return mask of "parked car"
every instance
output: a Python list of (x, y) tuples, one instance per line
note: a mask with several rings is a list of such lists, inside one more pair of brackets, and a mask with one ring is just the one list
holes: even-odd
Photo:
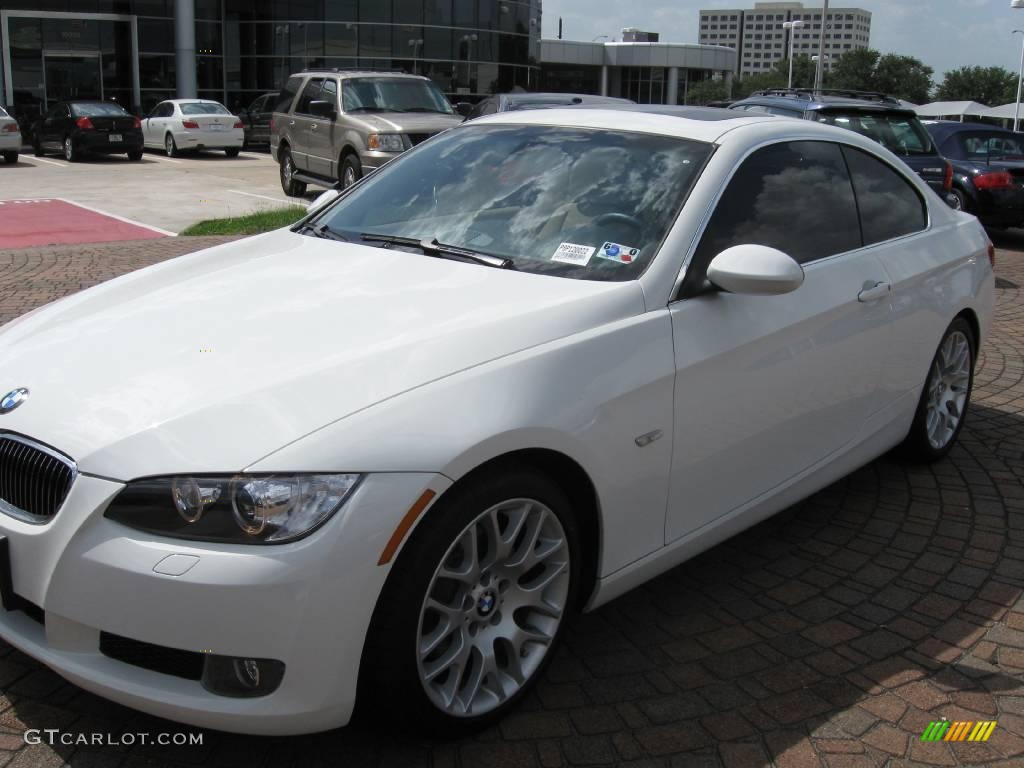
[(33, 129), (33, 146), (36, 157), (51, 151), (62, 153), (67, 162), (75, 162), (90, 154), (126, 154), (130, 161), (141, 161), (143, 144), (139, 118), (130, 115), (122, 106), (112, 102), (86, 100), (57, 102), (47, 113), (39, 118)]
[(270, 142), (272, 155), (279, 164), (282, 189), (289, 196), (304, 196), (308, 184), (346, 188), (407, 150), (436, 134), (462, 122), (437, 85), (429, 78), (389, 71), (308, 70), (289, 78), (278, 100), (271, 125)]
[(562, 107), (579, 105), (598, 106), (602, 105), (631, 104), (636, 103), (629, 99), (583, 94), (559, 93), (535, 93), (524, 92), (497, 94), (486, 98), (474, 105), (466, 102), (456, 103), (456, 111), (465, 116), (467, 120), (501, 112)]
[(1024, 226), (1024, 135), (986, 124), (950, 122), (931, 122), (924, 125), (940, 151), (951, 162), (953, 172), (952, 185), (953, 207), (974, 214), (987, 226), (999, 227)]
[(168, 157), (175, 157), (183, 152), (206, 150), (223, 150), (227, 157), (237, 157), (245, 142), (243, 122), (219, 102), (202, 99), (175, 99), (159, 103), (141, 123), (146, 146), (150, 148), (163, 149)]
[(270, 125), (274, 107), (279, 97), (279, 93), (275, 92), (262, 95), (253, 100), (247, 108), (243, 109), (239, 115), (242, 121), (244, 130), (244, 142), (246, 147), (269, 145), (270, 139)]
[(953, 446), (968, 411), (975, 359), (993, 319), (993, 248), (977, 219), (946, 207), (897, 157), (869, 138), (825, 125), (721, 110), (633, 115), (602, 109), (557, 109), (490, 116), (466, 123), (420, 145), (290, 227), (154, 265), (41, 308), (0, 330), (0, 597), (0, 637), (83, 688), (155, 715), (220, 730), (265, 734), (311, 732), (343, 725), (358, 706), (387, 726), (448, 733), (491, 724), (521, 701), (554, 655), (571, 612), (592, 609), (835, 481), (897, 445), (921, 460), (938, 460)]
[(0, 154), (6, 163), (11, 164), (17, 163), (19, 154), (22, 144), (22, 137), (18, 123), (15, 119), (11, 117), (4, 107), (0, 104)]
[(761, 112), (816, 121), (851, 130), (876, 141), (897, 155), (920, 176), (945, 200), (951, 189), (952, 181), (952, 167), (937, 150), (928, 133), (914, 111), (904, 106), (900, 100), (880, 93), (834, 89), (824, 89), (817, 92), (805, 89), (775, 89), (756, 92), (747, 98), (733, 103), (729, 108), (733, 110)]

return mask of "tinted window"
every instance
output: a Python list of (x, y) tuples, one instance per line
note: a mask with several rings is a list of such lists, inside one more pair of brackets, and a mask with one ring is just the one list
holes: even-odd
[(337, 93), (338, 93), (336, 80), (327, 79), (323, 81), (321, 92), (317, 98), (319, 100), (326, 101), (335, 106), (337, 106)]
[(718, 203), (699, 245), (687, 277), (689, 292), (703, 279), (706, 266), (714, 256), (732, 246), (743, 244), (759, 244), (779, 249), (802, 264), (861, 247), (861, 236), (851, 184), (839, 146), (822, 142), (795, 142), (774, 145), (757, 151), (748, 158), (736, 172)]
[(287, 81), (284, 87), (279, 94), (274, 111), (287, 113), (301, 85), (302, 79), (298, 77), (290, 77)]
[(322, 78), (315, 78), (309, 80), (303, 90), (295, 107), (295, 113), (309, 114), (309, 104), (318, 99), (321, 88)]
[(969, 158), (986, 160), (992, 158), (1020, 160), (1024, 158), (1024, 145), (1016, 135), (1008, 132), (995, 132), (976, 131), (968, 133), (960, 133), (956, 137), (965, 156)]
[(820, 122), (854, 131), (879, 143), (898, 155), (922, 155), (935, 153), (931, 138), (916, 116), (897, 113), (876, 112), (872, 113), (846, 113), (831, 110), (818, 112), (816, 118)]
[(915, 188), (900, 174), (884, 163), (859, 150), (844, 146), (843, 152), (846, 157), (855, 190), (862, 223), (865, 244), (872, 244), (923, 230), (927, 225), (927, 213), (925, 203)]
[(93, 116), (116, 117), (122, 117), (129, 116), (127, 112), (119, 105), (110, 103), (82, 103), (72, 105), (72, 114), (76, 117)]
[(167, 102), (160, 106), (158, 114), (159, 117), (170, 117), (174, 115), (175, 108), (173, 103)]
[(183, 115), (206, 115), (210, 114), (219, 115), (223, 115), (230, 114), (226, 107), (218, 103), (212, 102), (188, 102), (180, 105), (181, 110)]

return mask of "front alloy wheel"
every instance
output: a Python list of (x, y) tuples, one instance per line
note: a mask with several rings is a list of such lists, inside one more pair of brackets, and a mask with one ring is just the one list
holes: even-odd
[(421, 682), (431, 701), (441, 710), (456, 717), (480, 715), (492, 711), (517, 694), (533, 676), (551, 647), (565, 612), (570, 591), (569, 551), (566, 534), (557, 516), (538, 500), (520, 498), (504, 501), (484, 511), (460, 533), (435, 570), (420, 611), (418, 639), (418, 669)]

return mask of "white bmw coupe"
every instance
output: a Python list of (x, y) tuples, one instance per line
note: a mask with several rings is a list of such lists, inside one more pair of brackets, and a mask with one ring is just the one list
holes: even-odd
[(897, 158), (866, 137), (809, 122), (715, 110), (636, 112), (560, 109), (499, 115), (465, 124), (427, 141), (290, 228), (227, 244), (129, 274), (30, 313), (0, 333), (0, 636), (85, 689), (159, 716), (230, 731), (265, 734), (313, 732), (346, 724), (357, 707), (435, 732), (479, 727), (509, 712), (542, 673), (573, 610), (592, 609), (828, 484), (901, 443), (917, 459), (936, 460), (950, 451), (967, 414), (975, 360), (992, 318), (993, 247), (974, 217), (951, 210)]

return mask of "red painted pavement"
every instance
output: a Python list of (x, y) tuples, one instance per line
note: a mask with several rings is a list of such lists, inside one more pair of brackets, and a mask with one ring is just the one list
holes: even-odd
[(22, 248), (37, 246), (150, 239), (165, 237), (163, 233), (57, 199), (42, 199), (34, 200), (16, 199), (12, 200), (0, 200), (0, 249)]

